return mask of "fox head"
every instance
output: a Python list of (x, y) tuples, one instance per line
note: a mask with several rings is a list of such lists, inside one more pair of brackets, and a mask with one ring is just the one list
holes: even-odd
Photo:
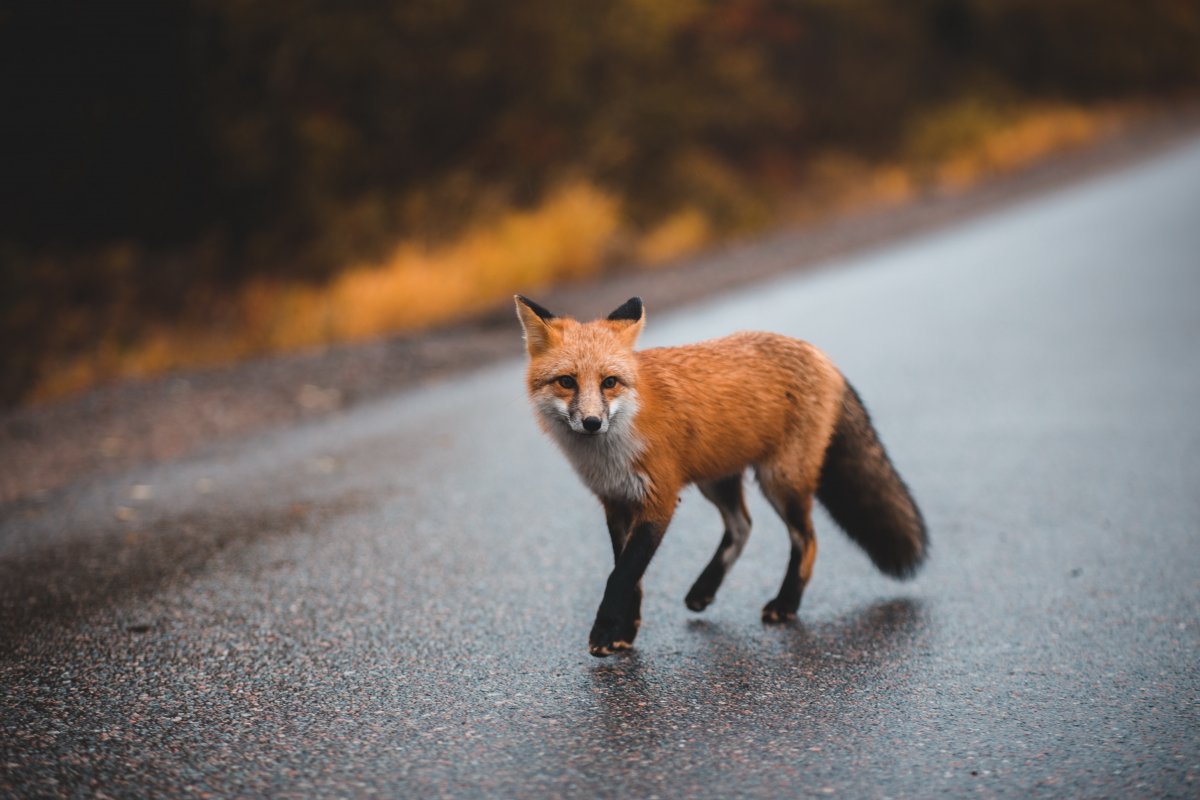
[(516, 295), (516, 308), (523, 328), (529, 360), (527, 379), (530, 396), (544, 426), (553, 433), (571, 432), (583, 436), (598, 436), (609, 433), (612, 426), (624, 427), (636, 415), (638, 371), (633, 348), (644, 322), (644, 308), (640, 298), (631, 298), (604, 319), (583, 323), (556, 315), (525, 297)]

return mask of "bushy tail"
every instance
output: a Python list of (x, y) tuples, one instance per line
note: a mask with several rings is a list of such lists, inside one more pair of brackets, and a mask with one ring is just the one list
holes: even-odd
[(922, 516), (907, 488), (889, 459), (855, 390), (847, 382), (840, 416), (826, 454), (816, 496), (841, 528), (864, 549), (881, 572), (899, 578), (910, 577), (924, 561), (928, 547), (927, 534)]

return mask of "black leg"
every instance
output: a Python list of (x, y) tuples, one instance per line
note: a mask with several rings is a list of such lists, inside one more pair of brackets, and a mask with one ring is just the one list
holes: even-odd
[(695, 582), (685, 597), (685, 604), (691, 611), (700, 612), (707, 608), (713, 601), (716, 593), (726, 574), (726, 566), (722, 555), (731, 549), (733, 538), (727, 529), (717, 551)]
[(606, 522), (612, 545), (615, 565), (623, 549), (631, 527), (633, 518), (633, 509), (627, 504), (608, 501), (604, 501), (604, 506), (606, 517)]
[(783, 622), (795, 618), (800, 604), (803, 589), (799, 576), (799, 568), (802, 561), (802, 552), (793, 545), (791, 552), (787, 569), (784, 579), (777, 596), (767, 603), (762, 610), (762, 618), (763, 622), (776, 623)]
[(751, 521), (743, 500), (742, 487), (742, 475), (738, 473), (720, 480), (699, 485), (702, 494), (718, 507), (725, 527), (721, 541), (712, 558), (692, 587), (685, 598), (685, 604), (690, 610), (698, 612), (704, 610), (712, 601), (727, 572), (740, 555), (750, 532)]
[[(606, 520), (614, 555), (614, 564), (618, 561), (628, 538), (633, 518), (633, 508), (627, 504), (616, 502), (605, 501)], [(641, 622), (640, 611), (642, 596), (640, 581), (635, 589), (633, 601), (629, 612), (618, 627), (616, 640), (631, 643), (636, 637)]]
[(640, 584), (641, 578), (660, 542), (666, 526), (660, 523), (644, 522), (635, 524), (610, 576), (589, 639), (589, 651), (596, 656), (606, 656), (617, 650), (630, 648), (637, 632), (642, 594)]
[(787, 569), (777, 596), (766, 604), (762, 611), (763, 622), (774, 623), (784, 622), (795, 618), (801, 602), (804, 590), (811, 576), (817, 550), (815, 533), (811, 520), (811, 497), (805, 502), (797, 501), (786, 504), (785, 520), (792, 545)]

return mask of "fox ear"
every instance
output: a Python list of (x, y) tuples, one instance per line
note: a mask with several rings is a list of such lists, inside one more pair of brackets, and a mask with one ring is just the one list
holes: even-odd
[(606, 319), (610, 322), (617, 323), (618, 334), (625, 345), (632, 349), (643, 327), (645, 317), (643, 300), (639, 297), (632, 297), (609, 315)]
[(517, 314), (523, 328), (526, 346), (529, 356), (534, 357), (539, 355), (558, 343), (558, 332), (550, 326), (549, 322), (557, 318), (554, 314), (535, 302), (521, 295), (515, 295)]

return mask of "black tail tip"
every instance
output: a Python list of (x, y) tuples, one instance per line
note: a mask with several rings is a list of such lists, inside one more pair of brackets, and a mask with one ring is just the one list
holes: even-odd
[(883, 573), (899, 580), (907, 580), (915, 577), (927, 559), (929, 547), (927, 533), (922, 525), (918, 530), (910, 532), (905, 536), (876, 541), (880, 543), (887, 541), (886, 546), (877, 546), (868, 552), (875, 566)]

